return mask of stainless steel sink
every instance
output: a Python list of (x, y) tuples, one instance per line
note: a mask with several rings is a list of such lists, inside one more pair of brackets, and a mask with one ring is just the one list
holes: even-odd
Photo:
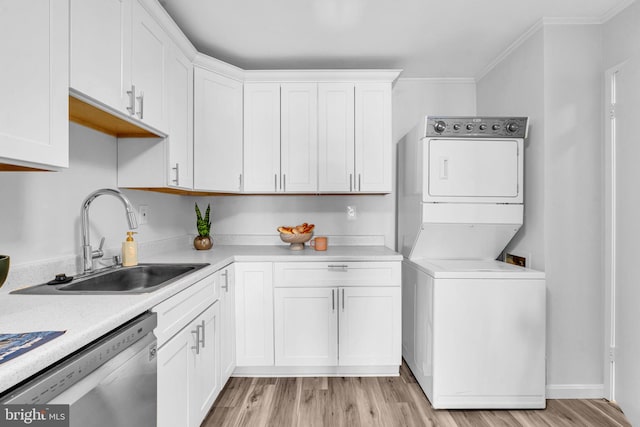
[(44, 284), (18, 290), (11, 292), (17, 294), (56, 294), (60, 295), (77, 294), (132, 294), (153, 292), (178, 280), (183, 277), (208, 265), (206, 262), (201, 264), (142, 264), (132, 267), (122, 267), (94, 273), (88, 275), (75, 278), (69, 283), (52, 285)]

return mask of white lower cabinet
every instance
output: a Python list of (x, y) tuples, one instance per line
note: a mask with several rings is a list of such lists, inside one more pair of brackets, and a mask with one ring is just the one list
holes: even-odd
[(235, 334), (235, 268), (232, 263), (217, 273), (220, 279), (220, 322), (222, 326), (220, 330), (221, 348), (220, 346), (221, 353), (220, 357), (221, 363), (221, 384), (224, 385), (230, 377), (234, 370), (236, 365)]
[(158, 351), (158, 426), (174, 427), (179, 426), (198, 427), (210, 409), (222, 387), (220, 373), (220, 303), (217, 302), (210, 306), (192, 322), (164, 345)]
[(398, 367), (401, 363), (401, 311), (400, 262), (291, 262), (274, 264), (274, 346), (276, 367), (338, 367), (338, 373), (349, 373), (349, 367), (357, 367), (352, 373), (363, 367)]
[(347, 287), (340, 288), (339, 353), (339, 364), (348, 366), (377, 365), (401, 365), (401, 289), (397, 287)]
[(196, 427), (201, 424), (224, 385), (222, 366), (223, 355), (222, 348), (223, 331), (232, 326), (223, 324), (225, 290), (220, 288), (223, 269), (205, 278), (154, 307), (153, 311), (158, 314), (158, 325), (155, 331), (158, 341), (158, 426), (173, 427), (177, 426)]
[(236, 363), (238, 367), (249, 366), (273, 366), (274, 362), (273, 302), (273, 278), (271, 262), (243, 262), (234, 264), (236, 276), (235, 281), (236, 339)]
[(274, 292), (274, 304), (275, 366), (327, 366), (338, 365), (338, 315), (336, 295), (336, 288), (277, 288)]
[(275, 361), (276, 366), (353, 366), (396, 365), (401, 364), (400, 287), (339, 287), (337, 288), (276, 288), (274, 292), (274, 309)]
[(220, 372), (220, 302), (216, 302), (188, 327), (191, 333), (191, 340), (189, 364), (192, 374), (188, 377), (193, 380), (190, 384), (189, 391), (190, 400), (189, 405), (190, 409), (189, 426), (199, 426), (209, 411), (222, 388)]

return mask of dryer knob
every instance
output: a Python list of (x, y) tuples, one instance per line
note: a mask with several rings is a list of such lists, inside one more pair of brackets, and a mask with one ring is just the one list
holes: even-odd
[(471, 123), (470, 123), (466, 125), (466, 129), (469, 131), (473, 130), (474, 125)]
[(453, 129), (456, 131), (458, 131), (460, 129), (461, 125), (458, 123), (457, 123), (453, 125)]
[(483, 125), (482, 123), (479, 127), (479, 129), (482, 131), (486, 130), (487, 126), (487, 125), (483, 123)]
[(443, 121), (438, 121), (433, 125), (435, 132), (440, 133), (444, 132), (446, 128), (446, 123)]
[(492, 130), (496, 131), (500, 129), (500, 125), (498, 124), (493, 124), (492, 126)]
[(519, 129), (519, 127), (517, 123), (511, 122), (506, 125), (506, 130), (511, 133), (514, 133), (518, 131)]

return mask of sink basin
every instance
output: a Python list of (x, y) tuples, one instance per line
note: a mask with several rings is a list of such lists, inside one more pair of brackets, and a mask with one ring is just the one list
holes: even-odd
[(131, 294), (152, 292), (170, 284), (189, 274), (210, 264), (203, 263), (201, 264), (142, 264), (132, 267), (123, 267), (100, 272), (73, 279), (70, 283), (55, 285), (44, 284), (11, 292), (17, 294), (119, 294), (124, 293)]

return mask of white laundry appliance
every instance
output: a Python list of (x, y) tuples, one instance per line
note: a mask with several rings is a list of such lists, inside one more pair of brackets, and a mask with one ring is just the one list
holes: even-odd
[(403, 356), (435, 409), (513, 408), (545, 408), (545, 273), (495, 260), (523, 224), (523, 153), (529, 120), (522, 117), (428, 117), (398, 144), (398, 248), (403, 254)]

